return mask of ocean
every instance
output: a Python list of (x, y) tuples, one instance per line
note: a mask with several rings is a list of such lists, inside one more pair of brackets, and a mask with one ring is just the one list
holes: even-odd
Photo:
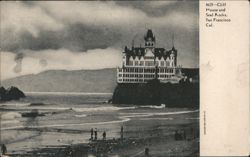
[(82, 143), (86, 143), (89, 141), (91, 128), (98, 130), (98, 138), (102, 138), (102, 132), (106, 131), (108, 139), (119, 138), (120, 136), (120, 129), (122, 125), (127, 134), (123, 136), (136, 137), (141, 135), (128, 134), (134, 130), (144, 130), (145, 132), (148, 130), (163, 128), (164, 134), (171, 133), (171, 125), (198, 123), (199, 119), (199, 115), (198, 110), (183, 108), (168, 108), (164, 105), (158, 106), (148, 105), (150, 106), (124, 105), (116, 105), (107, 103), (112, 96), (112, 93), (33, 93), (29, 93), (25, 93), (27, 97), (18, 101), (13, 101), (2, 103), (0, 104), (1, 122), (1, 143), (7, 144), (8, 150), (11, 154), (19, 153), (23, 153), (37, 149)]

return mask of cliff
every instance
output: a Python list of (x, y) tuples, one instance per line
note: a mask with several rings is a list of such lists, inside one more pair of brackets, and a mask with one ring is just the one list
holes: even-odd
[(148, 105), (156, 105), (165, 104), (167, 108), (168, 107), (181, 107), (198, 108), (199, 106), (199, 83), (181, 82), (178, 84), (165, 83), (161, 83), (157, 80), (156, 79), (147, 83), (137, 84), (118, 84), (113, 94), (112, 101), (113, 104), (125, 104)]

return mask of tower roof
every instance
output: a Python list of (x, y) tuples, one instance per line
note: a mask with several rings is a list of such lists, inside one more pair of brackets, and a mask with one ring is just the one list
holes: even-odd
[(153, 33), (151, 29), (148, 29), (146, 34), (144, 38), (146, 40), (148, 40), (150, 37), (154, 42), (155, 40), (155, 35), (154, 37)]

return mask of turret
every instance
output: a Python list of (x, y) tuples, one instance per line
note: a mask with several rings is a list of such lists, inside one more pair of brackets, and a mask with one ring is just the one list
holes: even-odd
[(173, 56), (174, 64), (175, 68), (177, 65), (177, 51), (174, 46), (173, 46), (171, 50), (171, 56)]
[(153, 33), (151, 29), (148, 29), (147, 33), (144, 37), (145, 43), (145, 47), (148, 48), (154, 48), (155, 46), (155, 35), (154, 37)]

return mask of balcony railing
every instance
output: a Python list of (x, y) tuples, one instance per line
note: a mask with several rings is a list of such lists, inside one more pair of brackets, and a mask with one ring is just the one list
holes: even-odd
[[(155, 78), (156, 68), (132, 68), (125, 67), (121, 68), (117, 68), (117, 82), (120, 83), (145, 83)], [(162, 82), (177, 82), (181, 79), (180, 75), (176, 73), (180, 71), (180, 68), (158, 68), (157, 71), (157, 78)]]

